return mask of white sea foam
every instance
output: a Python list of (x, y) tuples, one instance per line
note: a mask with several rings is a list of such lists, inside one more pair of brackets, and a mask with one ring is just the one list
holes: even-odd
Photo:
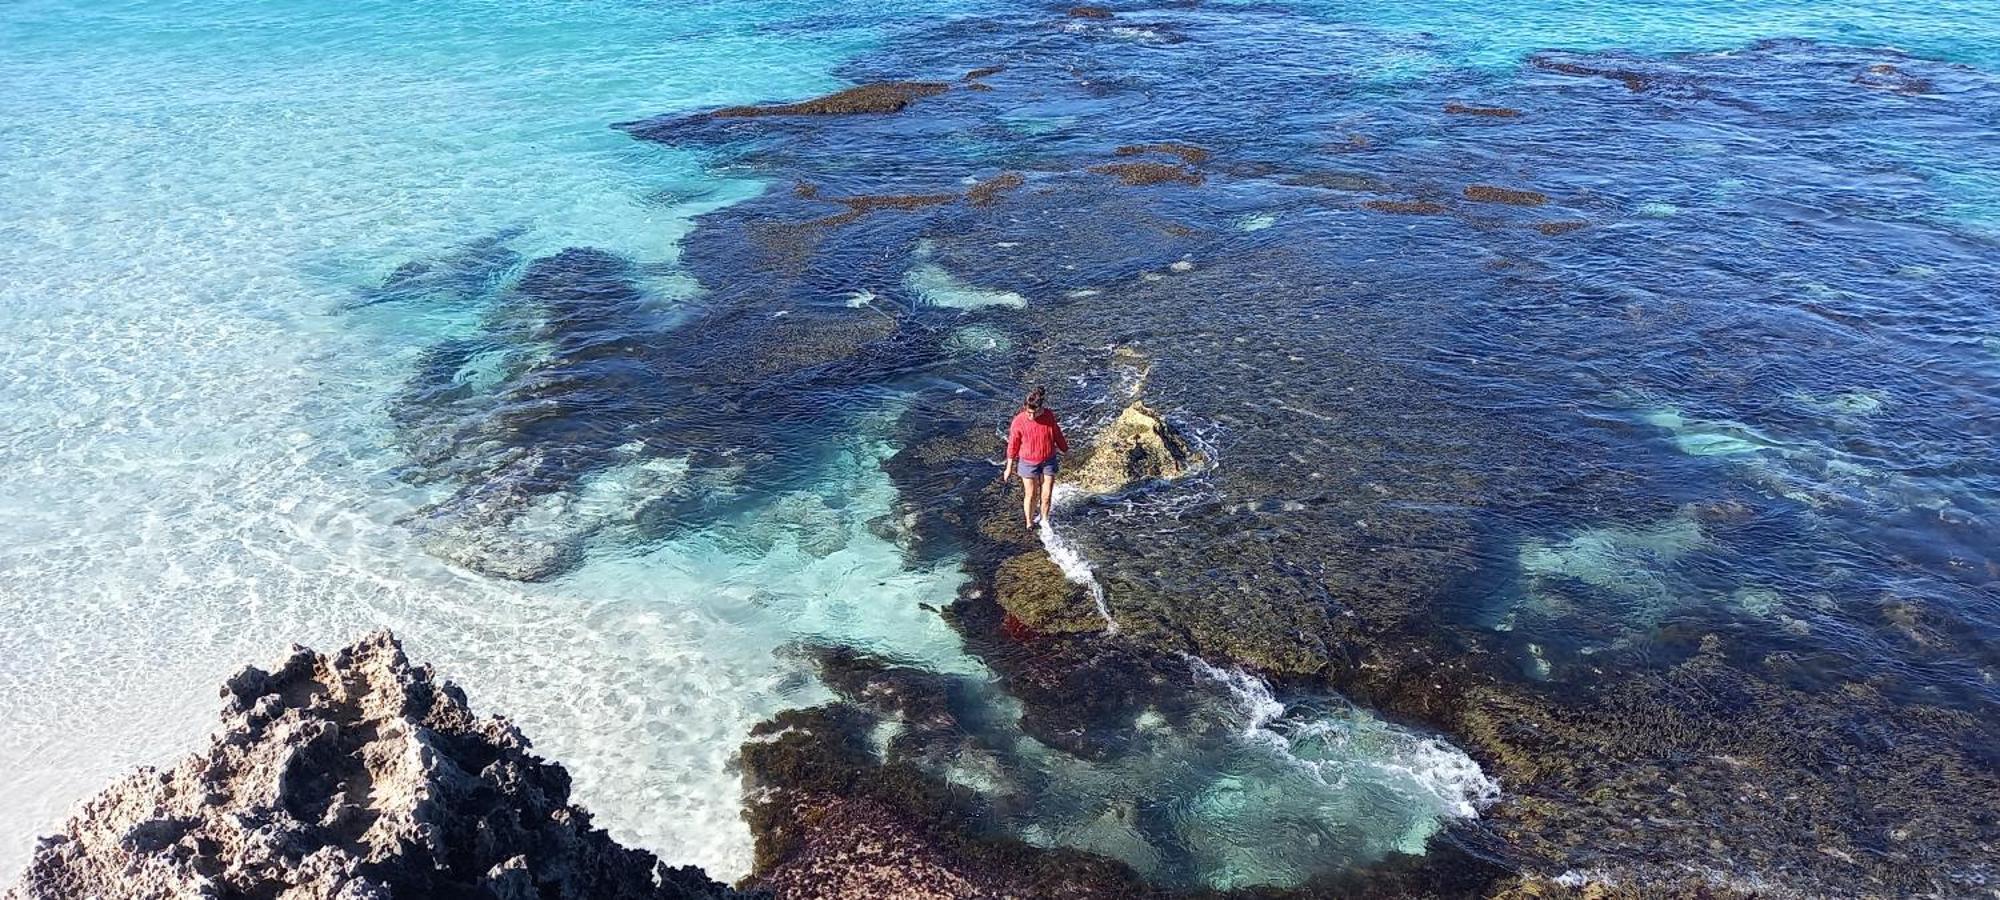
[(905, 279), (906, 285), (926, 303), (933, 306), (965, 310), (987, 307), (1021, 308), (1028, 305), (1027, 298), (1017, 292), (983, 288), (970, 284), (936, 263), (921, 262), (911, 268)]
[[(1267, 682), (1240, 669), (1219, 667), (1198, 658), (1187, 658), (1196, 676), (1225, 688), (1242, 715), (1241, 724), (1245, 737), (1263, 742), (1283, 758), (1309, 772), (1327, 786), (1341, 785), (1359, 773), (1383, 781), (1446, 818), (1472, 818), (1500, 797), (1500, 787), (1468, 755), (1439, 738), (1392, 726), (1356, 707), (1345, 706), (1335, 715), (1302, 715), (1277, 698)], [(1404, 852), (1421, 853), (1422, 840)]]
[[(1097, 579), (1089, 560), (1058, 530), (1047, 517), (1040, 522), (1038, 535), (1050, 558), (1070, 582), (1086, 587), (1109, 633), (1116, 633), (1119, 628), (1111, 613), (1105, 589)], [(1070, 506), (1079, 494), (1073, 485), (1063, 483), (1055, 488), (1053, 504), (1059, 507)]]

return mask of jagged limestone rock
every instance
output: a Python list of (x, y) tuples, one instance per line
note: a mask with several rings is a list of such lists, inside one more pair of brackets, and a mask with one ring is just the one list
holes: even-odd
[(1076, 469), (1070, 481), (1083, 491), (1092, 494), (1109, 494), (1152, 481), (1179, 478), (1201, 463), (1202, 456), (1166, 421), (1142, 402), (1134, 401), (1093, 441), (1089, 455)]
[(592, 825), (589, 813), (569, 803), (570, 777), (562, 767), (529, 753), (529, 741), (505, 718), (472, 714), (460, 689), (407, 660), (395, 638), (384, 630), (330, 656), (297, 647), (272, 672), (248, 667), (224, 684), (222, 726), (208, 746), (167, 769), (141, 768), (85, 803), (60, 833), (42, 839), (23, 878), (3, 895), (6, 900), (52, 900), (91, 897), (159, 900), (264, 896), (276, 900), (387, 900), (406, 897), (593, 898), (672, 900), (739, 896), (693, 868), (669, 869), (648, 852), (623, 847)]

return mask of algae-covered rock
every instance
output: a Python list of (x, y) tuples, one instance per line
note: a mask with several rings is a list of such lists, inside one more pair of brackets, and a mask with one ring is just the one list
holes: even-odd
[(1036, 550), (1018, 555), (1002, 563), (995, 576), (997, 600), (1003, 609), (1035, 633), (1071, 633), (1103, 630), (1105, 622), (1096, 610), (1086, 586), (1070, 581), (1045, 551)]
[(1135, 402), (1124, 409), (1108, 427), (1093, 440), (1090, 456), (1078, 467), (1070, 480), (1080, 489), (1090, 494), (1109, 494), (1152, 481), (1182, 477), (1201, 463), (1202, 457), (1174, 427), (1141, 402)]
[(1153, 162), (1107, 163), (1091, 167), (1089, 172), (1117, 177), (1126, 186), (1147, 186), (1171, 183), (1198, 186), (1204, 183), (1205, 177), (1201, 172), (1180, 166)]
[(1014, 838), (981, 833), (974, 824), (991, 818), (976, 793), (943, 780), (894, 755), (883, 761), (872, 751), (869, 732), (885, 720), (847, 703), (785, 712), (757, 726), (741, 754), (750, 806), (746, 815), (757, 838), (757, 864), (751, 882), (785, 900), (847, 900), (851, 898), (916, 898), (946, 900), (1059, 897), (1083, 900), (1161, 897), (1129, 868), (1116, 861), (1071, 850), (1034, 847)]
[(818, 116), (892, 113), (901, 111), (914, 100), (942, 93), (948, 89), (947, 85), (931, 82), (881, 82), (856, 86), (820, 97), (792, 103), (728, 107), (708, 114), (716, 118), (748, 118), (778, 116)]
[(1530, 190), (1513, 189), (1489, 185), (1476, 184), (1465, 187), (1463, 194), (1468, 199), (1476, 202), (1505, 204), (1523, 206), (1539, 206), (1548, 203), (1548, 197), (1543, 193)]
[(164, 771), (143, 767), (86, 803), (61, 833), (43, 839), (23, 879), (3, 896), (8, 899), (257, 897), (311, 900), (386, 900), (391, 897), (596, 898), (719, 898), (739, 895), (691, 868), (669, 869), (649, 853), (618, 845), (569, 799), (570, 775), (560, 766), (530, 754), (528, 741), (506, 718), (474, 716), (459, 688), (408, 662), (395, 638), (380, 631), (331, 656), (296, 647), (272, 672), (248, 667), (224, 684), (222, 727), (208, 746)]

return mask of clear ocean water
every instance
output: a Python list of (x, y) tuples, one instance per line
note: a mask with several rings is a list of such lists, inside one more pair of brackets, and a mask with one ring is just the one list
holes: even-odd
[[(820, 455), (803, 494), (837, 497), (838, 550), (811, 553), (796, 530), (756, 515), (725, 519), (631, 551), (594, 553), (576, 570), (542, 584), (502, 581), (448, 565), (426, 551), (410, 524), (437, 491), (411, 479), (390, 409), (430, 347), (471, 327), (465, 309), (404, 304), (352, 307), (399, 266), (501, 236), (524, 259), (590, 245), (636, 262), (647, 301), (665, 319), (699, 290), (677, 259), (694, 217), (774, 188), (696, 149), (637, 140), (610, 124), (717, 105), (809, 96), (840, 87), (839, 67), (913, 28), (986, 12), (975, 2), (629, 2), (139, 2), (22, 0), (0, 10), (0, 575), (0, 870), (10, 874), (74, 803), (129, 766), (167, 760), (208, 733), (215, 686), (234, 669), (297, 642), (325, 648), (386, 625), (489, 710), (505, 712), (576, 775), (578, 796), (617, 837), (729, 878), (749, 870), (733, 754), (754, 722), (830, 696), (791, 648), (804, 641), (853, 646), (978, 679), (986, 670), (928, 605), (949, 605), (963, 577), (954, 565), (909, 569), (899, 548), (867, 527), (897, 500), (878, 463), (897, 449), (880, 421), (908, 399), (885, 393)], [(1094, 828), (1106, 797), (1183, 796), (1183, 814), (1223, 840), (1202, 850), (1198, 879), (1216, 886), (1290, 882), (1316, 865), (1268, 821), (1324, 820), (1352, 859), (1421, 846), (1444, 822), (1474, 816), (1503, 789), (1451, 743), (1338, 704), (1289, 705), (1241, 673), (1206, 668), (1189, 674), (1227, 688), (1223, 746), (1166, 743), (1151, 757), (1085, 763), (1029, 747), (1021, 752), (1050, 775), (1045, 817), (1018, 825), (1030, 840), (1109, 852), (1145, 869), (1149, 858)], [(1535, 2), (1513, 10), (1453, 2), (1294, 3), (1300, 34), (1363, 35), (1381, 51), (1350, 61), (1348, 73), (1387, 103), (1442, 73), (1474, 71), (1505, 81), (1535, 50), (1732, 51), (1769, 37), (1897, 49), (1917, 57), (2000, 73), (2000, 7), (1993, 3)], [(1992, 111), (1956, 144), (1869, 135), (1882, 156), (1935, 175), (1926, 193), (1969, 235), (2000, 235), (2000, 122)], [(1612, 567), (1631, 546), (1670, 556), (1676, 534), (1629, 522), (1523, 548), (1528, 573)], [(1987, 294), (1956, 296), (1949, 328), (1912, 325), (1927, 341), (1949, 331), (1954, 370), (1973, 397), (2000, 377), (2000, 323)], [(1754, 428), (1647, 394), (1630, 397), (1687, 452), (1767, 466)], [(1992, 470), (1923, 471), (1904, 472), (1964, 534), (1992, 536)], [(1854, 383), (1831, 400), (1850, 419), (1899, 400)], [(1675, 161), (1734, 179), (1727, 155)], [(1921, 546), (1934, 538), (1907, 523), (1886, 525)], [(1653, 200), (1661, 217), (1702, 200)], [(1966, 416), (1991, 436), (1993, 406)], [(1994, 150), (1983, 162), (1957, 155), (1968, 145)]]

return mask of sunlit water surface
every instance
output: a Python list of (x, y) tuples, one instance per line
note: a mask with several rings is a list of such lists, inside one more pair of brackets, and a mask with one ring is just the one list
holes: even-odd
[[(892, 491), (876, 464), (896, 449), (866, 424), (892, 415), (900, 398), (875, 394), (811, 473), (817, 535), (752, 513), (632, 551), (596, 554), (576, 572), (536, 585), (502, 581), (447, 566), (423, 551), (407, 522), (435, 494), (405, 478), (388, 406), (427, 350), (467, 320), (417, 306), (348, 313), (396, 265), (502, 234), (525, 259), (573, 246), (601, 247), (640, 264), (644, 290), (665, 317), (697, 289), (676, 267), (676, 242), (703, 211), (755, 196), (764, 186), (730, 176), (693, 151), (637, 141), (606, 126), (667, 111), (823, 92), (842, 61), (877, 44), (910, 20), (974, 11), (938, 1), (892, 15), (866, 4), (25, 2), (0, 16), (0, 873), (23, 860), (33, 837), (116, 772), (161, 761), (207, 733), (215, 685), (237, 665), (274, 656), (289, 641), (329, 647), (385, 624), (490, 710), (505, 712), (576, 774), (579, 798), (619, 837), (730, 878), (748, 867), (733, 755), (748, 728), (771, 713), (828, 697), (795, 653), (799, 641), (852, 645), (958, 676), (987, 677), (947, 624), (921, 604), (948, 604), (962, 577), (955, 568), (908, 569), (895, 545), (867, 526), (891, 509)], [(1355, 709), (1290, 709), (1236, 672), (1191, 668), (1190, 679), (1216, 685), (1231, 740), (1090, 766), (1034, 748), (1021, 751), (1053, 773), (1045, 822), (1015, 823), (1029, 839), (1111, 853), (1161, 877), (1191, 877), (1219, 887), (1309, 875), (1255, 824), (1276, 814), (1335, 830), (1345, 820), (1381, 820), (1377, 831), (1343, 839), (1356, 857), (1420, 848), (1442, 822), (1472, 815), (1500, 789), (1448, 743), (1379, 722)], [(1814, 4), (1551, 4), (1494, 22), (1488, 4), (1305, 6), (1298, 12), (1320, 27), (1379, 31), (1384, 51), (1354, 65), (1385, 97), (1444, 69), (1505, 69), (1543, 47), (1731, 48), (1765, 36), (1898, 47), (1974, 65), (1992, 65), (1993, 42), (1966, 31), (1980, 4), (1931, 5), (1921, 12), (1842, 11), (1836, 18)], [(1684, 536), (1669, 523), (1579, 532), (1521, 550), (1524, 571), (1593, 577), (1623, 554), (1673, 554)], [(1135, 796), (1167, 796), (1224, 845), (1195, 847), (1195, 876), (1151, 871), (1164, 863), (1105, 813)], [(1689, 452), (1792, 473), (1744, 427), (1637, 393), (1628, 399)], [(2000, 197), (1991, 167), (1963, 180), (1954, 209), (1967, 229), (1991, 229)], [(1856, 386), (1807, 400), (1837, 406), (1825, 415), (1862, 418), (1896, 399)], [(1966, 345), (2000, 361), (2000, 328)]]

